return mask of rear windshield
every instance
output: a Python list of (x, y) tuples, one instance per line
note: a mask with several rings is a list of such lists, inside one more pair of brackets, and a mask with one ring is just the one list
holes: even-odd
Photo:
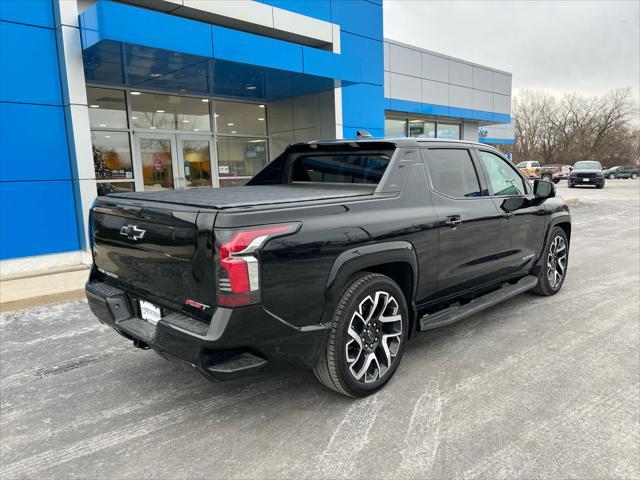
[(349, 153), (332, 153), (330, 154), (315, 154), (300, 156), (293, 161), (291, 171), (291, 182), (300, 182), (337, 183), (362, 184), (379, 184), (391, 158), (390, 154), (382, 153), (355, 154)]

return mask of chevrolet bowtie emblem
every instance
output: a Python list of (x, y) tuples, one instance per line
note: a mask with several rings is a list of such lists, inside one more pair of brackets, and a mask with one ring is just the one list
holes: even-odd
[(147, 230), (140, 229), (135, 225), (123, 225), (120, 230), (120, 234), (126, 236), (126, 237), (134, 240), (138, 240), (143, 238)]

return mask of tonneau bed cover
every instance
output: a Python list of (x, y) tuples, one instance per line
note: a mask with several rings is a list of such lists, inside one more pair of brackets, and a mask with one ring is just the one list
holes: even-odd
[(110, 194), (107, 198), (138, 200), (148, 202), (171, 203), (169, 204), (218, 209), (223, 209), (309, 201), (317, 201), (373, 195), (376, 185), (325, 185), (319, 186), (313, 185), (289, 184), (287, 185), (261, 185), (234, 187), (222, 189), (210, 188), (204, 188), (181, 190), (168, 190), (148, 192), (133, 192)]

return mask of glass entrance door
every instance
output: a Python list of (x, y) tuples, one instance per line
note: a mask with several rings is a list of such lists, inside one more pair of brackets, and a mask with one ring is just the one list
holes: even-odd
[(178, 147), (178, 151), (180, 167), (179, 171), (180, 177), (178, 181), (179, 188), (218, 187), (217, 169), (212, 169), (212, 137), (206, 136), (182, 135), (177, 135)]
[(135, 133), (135, 149), (136, 191), (144, 191), (206, 187), (219, 187), (217, 169), (212, 168), (212, 136), (186, 135), (167, 133)]
[(135, 134), (136, 180), (136, 190), (140, 191), (144, 190), (149, 191), (157, 190), (172, 189), (176, 187), (176, 175), (178, 167), (175, 135), (169, 134)]

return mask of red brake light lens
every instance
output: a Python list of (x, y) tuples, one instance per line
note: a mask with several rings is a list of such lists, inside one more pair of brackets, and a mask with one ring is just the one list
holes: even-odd
[(299, 223), (281, 225), (265, 226), (236, 230), (215, 230), (219, 255), (217, 274), (218, 286), (218, 304), (222, 306), (234, 307), (258, 302), (260, 298), (260, 272), (258, 255), (261, 249), (268, 240), (294, 233), (301, 227)]

